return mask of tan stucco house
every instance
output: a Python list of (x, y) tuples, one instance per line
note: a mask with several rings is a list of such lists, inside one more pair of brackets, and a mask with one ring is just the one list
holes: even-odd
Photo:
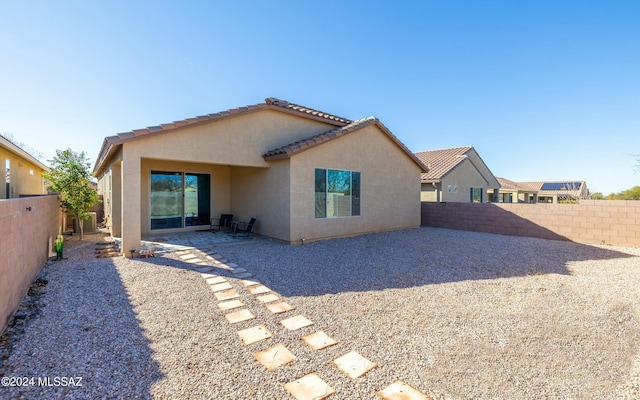
[(591, 196), (585, 181), (574, 180), (576, 181), (551, 181), (529, 182), (518, 182), (518, 185), (529, 190), (533, 190), (537, 191), (537, 203), (552, 203), (573, 202), (582, 199), (587, 199)]
[(510, 203), (529, 203), (533, 204), (538, 202), (538, 185), (534, 186), (526, 185), (506, 179), (507, 178), (496, 177), (501, 186), (498, 190), (493, 189), (489, 190), (489, 197), (494, 199), (495, 202)]
[(417, 157), (427, 167), (428, 171), (421, 174), (421, 201), (436, 202), (485, 202), (493, 200), (487, 196), (488, 190), (498, 189), (500, 185), (495, 177), (472, 146), (460, 147), (426, 151), (415, 153)]
[(141, 237), (158, 233), (208, 229), (210, 219), (224, 213), (233, 214), (235, 220), (257, 219), (256, 233), (289, 243), (420, 226), (420, 174), (427, 169), (378, 119), (371, 117), (355, 121), (274, 98), (266, 98), (266, 102), (120, 134), (105, 138), (94, 168), (94, 175), (99, 178), (99, 192), (104, 195), (105, 220), (113, 236), (122, 237), (123, 253), (139, 249)]
[(0, 187), (0, 199), (17, 198), (21, 196), (46, 194), (45, 182), (42, 173), (51, 171), (48, 167), (2, 135), (0, 135), (0, 176), (2, 180)]
[(585, 181), (547, 181), (525, 182), (516, 182), (503, 178), (497, 178), (501, 185), (497, 199), (498, 202), (537, 203), (552, 203), (575, 202), (581, 199), (587, 199), (591, 197)]

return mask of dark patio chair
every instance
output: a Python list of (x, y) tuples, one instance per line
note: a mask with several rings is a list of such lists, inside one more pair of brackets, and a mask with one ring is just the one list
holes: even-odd
[(221, 214), (221, 218), (212, 218), (211, 221), (210, 230), (213, 230), (215, 226), (219, 232), (222, 228), (226, 231), (230, 231), (231, 225), (233, 218), (233, 214)]
[(233, 236), (237, 236), (244, 237), (253, 236), (253, 228), (256, 221), (256, 219), (255, 218), (251, 218), (249, 222), (238, 222), (235, 227), (233, 234)]

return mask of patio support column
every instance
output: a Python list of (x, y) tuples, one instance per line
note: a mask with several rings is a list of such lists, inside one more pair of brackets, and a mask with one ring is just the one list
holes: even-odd
[(123, 189), (122, 182), (122, 162), (115, 162), (111, 168), (111, 211), (111, 234), (115, 237), (122, 237), (122, 193)]
[(131, 250), (135, 250), (137, 254), (140, 250), (141, 238), (141, 159), (136, 155), (128, 157), (126, 153), (123, 153), (122, 170), (122, 199), (121, 206), (122, 235), (122, 251), (126, 258), (131, 256)]

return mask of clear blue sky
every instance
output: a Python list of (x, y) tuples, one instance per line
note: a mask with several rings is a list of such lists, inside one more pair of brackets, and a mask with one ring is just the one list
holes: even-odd
[(634, 173), (635, 155), (640, 153), (640, 1), (434, 1), (397, 2), (347, 1), (147, 1), (0, 1), (0, 133), (6, 133), (51, 157), (58, 148), (86, 151), (93, 163), (105, 136), (263, 101), (267, 97), (276, 97), (353, 119), (375, 115), (414, 152), (472, 144), (495, 175), (517, 181), (552, 180), (586, 180), (589, 188), (607, 194), (640, 185), (640, 172)]

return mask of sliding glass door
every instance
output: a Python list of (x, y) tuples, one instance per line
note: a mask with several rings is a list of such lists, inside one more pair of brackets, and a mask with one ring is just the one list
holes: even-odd
[(150, 211), (151, 230), (179, 228), (187, 226), (209, 225), (210, 221), (210, 174), (197, 174), (178, 172), (169, 172), (151, 171)]

